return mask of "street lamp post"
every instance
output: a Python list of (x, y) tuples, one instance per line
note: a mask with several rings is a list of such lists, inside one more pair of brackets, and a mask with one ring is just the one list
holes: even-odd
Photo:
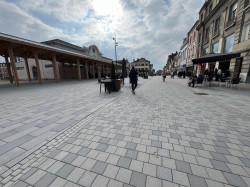
[[(114, 36), (113, 39), (115, 42), (115, 53), (116, 63), (116, 67), (117, 67), (117, 56), (116, 47), (118, 46), (118, 42), (116, 40), (116, 36)], [(117, 71), (116, 70), (116, 72), (117, 72)], [(115, 68), (115, 69), (116, 69), (116, 68)]]

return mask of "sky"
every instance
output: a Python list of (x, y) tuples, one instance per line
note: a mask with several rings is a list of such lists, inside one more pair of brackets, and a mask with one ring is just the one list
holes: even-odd
[(129, 60), (129, 62), (143, 57), (150, 61), (154, 66), (155, 70), (162, 69), (166, 63), (169, 54), (180, 50), (183, 40), (191, 28), (198, 19), (199, 15), (199, 11), (205, 0), (0, 0), (0, 32), (39, 42), (55, 39), (60, 39), (79, 46), (85, 46), (96, 45), (104, 56), (115, 60), (115, 46), (113, 38), (115, 35), (118, 43), (117, 50), (117, 56), (118, 60), (124, 58)]

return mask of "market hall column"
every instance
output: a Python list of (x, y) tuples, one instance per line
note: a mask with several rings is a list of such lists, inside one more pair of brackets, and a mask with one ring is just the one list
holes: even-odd
[(31, 82), (31, 78), (29, 68), (27, 56), (24, 57), (26, 69), (27, 75), (29, 82)]
[(56, 61), (56, 54), (53, 54), (52, 57), (52, 61), (54, 74), (54, 78), (57, 83), (59, 82), (58, 67)]
[(77, 57), (77, 64), (78, 76), (78, 80), (81, 80), (81, 76), (80, 65), (79, 59)]
[(73, 66), (73, 62), (71, 65), (70, 63), (71, 74), (71, 78), (74, 79)]
[(3, 57), (5, 57), (5, 60), (6, 64), (9, 77), (10, 83), (13, 84), (13, 79), (11, 71), (10, 64), (8, 60), (8, 55), (7, 54)]
[(19, 87), (20, 85), (19, 80), (17, 72), (15, 60), (14, 55), (13, 48), (9, 47), (9, 53), (12, 64), (14, 71), (16, 86)]
[(89, 79), (88, 69), (88, 65), (87, 60), (85, 64), (86, 75), (86, 79)]
[(36, 63), (37, 71), (38, 79), (40, 84), (42, 84), (42, 81), (40, 67), (38, 57), (38, 51), (34, 51), (35, 63)]

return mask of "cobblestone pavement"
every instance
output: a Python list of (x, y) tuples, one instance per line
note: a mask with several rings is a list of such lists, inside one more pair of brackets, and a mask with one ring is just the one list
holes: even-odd
[(120, 92), (109, 94), (102, 92), (100, 95), (98, 80), (87, 80), (78, 81), (74, 80), (72, 81), (63, 81), (59, 83), (55, 83), (54, 81), (45, 81), (44, 84), (40, 85), (36, 82), (26, 84), (24, 83), (18, 88), (9, 84), (3, 83), (0, 84), (0, 101), (1, 105), (0, 110), (1, 115), (0, 118), (0, 173), (13, 166), (34, 151), (43, 145), (63, 130), (89, 115), (96, 110), (110, 102), (120, 95), (124, 93), (124, 88)]
[(97, 110), (74, 125), (69, 127), (47, 143), (11, 168), (1, 173), (1, 184), (7, 186), (73, 186), (100, 187), (105, 186), (114, 187), (175, 186), (195, 186), (199, 187), (208, 186), (250, 186), (250, 124), (248, 115), (229, 107), (225, 107), (212, 99), (208, 99), (206, 95), (197, 95), (188, 88), (176, 83), (176, 80), (168, 80), (164, 84), (160, 77), (150, 78), (136, 89), (136, 95), (125, 92), (122, 97), (118, 95), (114, 101)]

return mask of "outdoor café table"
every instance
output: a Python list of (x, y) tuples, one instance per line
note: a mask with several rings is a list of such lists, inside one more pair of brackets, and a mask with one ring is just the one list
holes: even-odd
[(107, 80), (101, 80), (100, 83), (100, 94), (101, 92), (101, 85), (104, 84), (105, 88), (105, 93), (106, 91), (108, 86), (109, 95), (110, 93), (110, 89), (112, 82), (110, 79), (105, 79)]

